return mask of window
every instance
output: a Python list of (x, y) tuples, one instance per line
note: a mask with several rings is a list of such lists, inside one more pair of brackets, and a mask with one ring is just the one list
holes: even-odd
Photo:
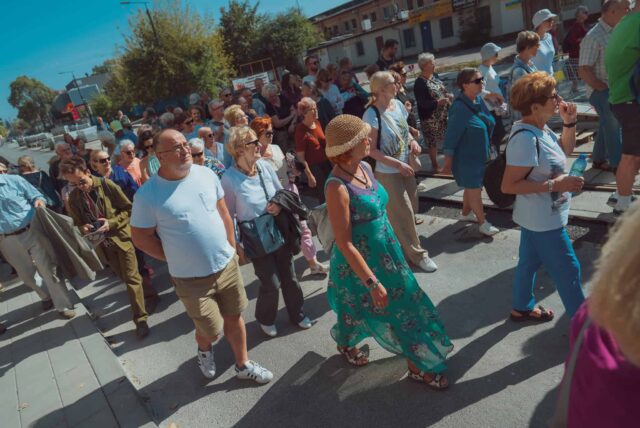
[(453, 22), (452, 17), (446, 17), (439, 20), (440, 30), (442, 40), (443, 39), (449, 38), (454, 36), (453, 27)]
[(482, 22), (484, 24), (486, 28), (491, 28), (491, 14), (490, 7), (488, 6), (485, 6), (475, 9), (475, 15), (476, 19), (478, 22)]
[(361, 41), (357, 41), (356, 44), (356, 51), (358, 56), (363, 56), (365, 55), (363, 42)]
[(407, 0), (407, 8), (408, 10), (412, 10), (413, 8), (413, 0)]
[(333, 26), (333, 32), (332, 30), (333, 36), (339, 35), (338, 34), (338, 26), (336, 25)]
[(393, 12), (390, 7), (384, 7), (383, 10), (383, 19), (384, 21), (388, 21), (392, 19), (393, 15)]
[(344, 23), (345, 32), (346, 30), (348, 33), (349, 29), (349, 23), (350, 22), (346, 21)]
[(362, 19), (365, 20), (369, 19), (369, 18), (368, 14), (363, 14)]
[(371, 20), (372, 22), (376, 22), (377, 20), (377, 16), (376, 12), (372, 12), (371, 15)]
[(357, 23), (356, 19), (352, 19), (351, 22), (352, 28), (355, 29), (357, 28)]
[(403, 37), (405, 45), (405, 48), (412, 48), (416, 46), (416, 41), (413, 27), (408, 29), (403, 30)]
[(417, 7), (420, 8), (424, 6), (424, 0), (417, 0)]

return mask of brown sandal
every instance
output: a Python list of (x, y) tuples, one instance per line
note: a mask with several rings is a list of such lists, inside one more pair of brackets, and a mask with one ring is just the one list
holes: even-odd
[[(438, 390), (446, 390), (449, 386), (449, 382), (447, 377), (440, 373), (431, 373), (422, 371), (416, 372), (409, 370), (408, 377), (413, 380), (423, 383), (433, 389)], [(431, 380), (428, 380), (424, 377), (428, 375), (432, 375)]]
[(358, 348), (354, 347), (341, 346), (337, 346), (337, 351), (344, 356), (348, 363), (357, 367), (361, 367), (369, 363), (368, 356), (364, 351)]

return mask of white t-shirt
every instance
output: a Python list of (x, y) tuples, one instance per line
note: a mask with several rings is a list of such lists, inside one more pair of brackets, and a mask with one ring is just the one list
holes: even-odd
[[(408, 142), (409, 140), (409, 128), (406, 120), (408, 113), (403, 103), (396, 99), (393, 99), (394, 109), (390, 110), (380, 111), (382, 124), (381, 135), (381, 141), (377, 143), (379, 148), (384, 151), (385, 147), (391, 147), (397, 145), (398, 137), (396, 133), (403, 137), (405, 144), (405, 149), (401, 151), (395, 158), (403, 162), (408, 164), (409, 152)], [(373, 108), (368, 108), (363, 115), (363, 121), (369, 124), (376, 132), (380, 127), (375, 112)], [(391, 174), (392, 173), (399, 173), (398, 169), (385, 165), (381, 162), (377, 162), (375, 169), (378, 172)], [(389, 122), (393, 124), (395, 131), (390, 128)]]
[[(526, 129), (526, 131), (520, 132), (509, 140), (506, 151), (507, 165), (523, 167), (534, 167), (527, 180), (540, 183), (559, 176), (565, 173), (567, 157), (559, 143), (558, 136), (548, 127), (543, 131), (536, 127), (518, 121), (513, 125), (512, 134), (521, 129)], [(513, 220), (520, 226), (535, 232), (543, 232), (558, 229), (565, 226), (568, 220), (571, 196), (569, 192), (562, 193), (556, 192), (544, 192), (532, 194), (517, 195), (513, 212)], [(540, 154), (536, 151), (536, 136), (538, 139)]]
[(216, 174), (208, 168), (193, 164), (187, 177), (181, 180), (171, 181), (164, 179), (158, 175), (153, 176), (135, 193), (130, 223), (132, 227), (145, 228), (155, 227), (162, 242), (170, 274), (178, 278), (203, 277), (221, 271), (231, 260), (236, 250), (229, 244), (223, 221), (217, 209), (217, 202), (224, 197), (224, 191)]
[(547, 32), (544, 37), (540, 41), (540, 45), (537, 52), (536, 56), (531, 60), (535, 66), (537, 70), (546, 72), (550, 75), (554, 74), (553, 66), (553, 62), (555, 54), (555, 50), (551, 34)]
[(331, 84), (327, 90), (319, 90), (322, 94), (331, 104), (334, 109), (335, 113), (338, 115), (342, 114), (342, 110), (344, 106), (345, 101), (337, 86), (335, 84)]
[(275, 144), (270, 144), (269, 150), (271, 151), (271, 157), (267, 157), (263, 158), (264, 161), (269, 163), (275, 171), (280, 181), (284, 186), (284, 183), (288, 182), (287, 171), (287, 165), (284, 154), (279, 146)]

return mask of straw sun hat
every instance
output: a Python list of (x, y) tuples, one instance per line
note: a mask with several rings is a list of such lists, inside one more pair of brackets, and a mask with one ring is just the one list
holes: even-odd
[(371, 130), (371, 126), (358, 117), (351, 115), (344, 114), (336, 117), (330, 121), (325, 130), (326, 146), (325, 152), (328, 157), (336, 157), (349, 151), (355, 147), (365, 139), (369, 134)]

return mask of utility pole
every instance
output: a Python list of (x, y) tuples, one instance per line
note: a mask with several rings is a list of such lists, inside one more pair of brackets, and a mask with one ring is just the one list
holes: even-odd
[(148, 2), (146, 1), (121, 1), (120, 4), (123, 5), (129, 5), (140, 4), (144, 5), (145, 10), (147, 17), (148, 17), (151, 28), (158, 47), (160, 46), (160, 42), (158, 34), (151, 14), (147, 6)]
[(79, 94), (82, 103), (85, 107), (87, 110), (89, 117), (89, 119), (92, 126), (94, 123), (92, 112), (90, 105), (88, 104), (84, 98), (77, 82), (76, 76), (75, 75), (73, 71), (63, 71), (65, 72), (60, 72), (57, 74), (71, 74), (72, 76), (74, 85)]

